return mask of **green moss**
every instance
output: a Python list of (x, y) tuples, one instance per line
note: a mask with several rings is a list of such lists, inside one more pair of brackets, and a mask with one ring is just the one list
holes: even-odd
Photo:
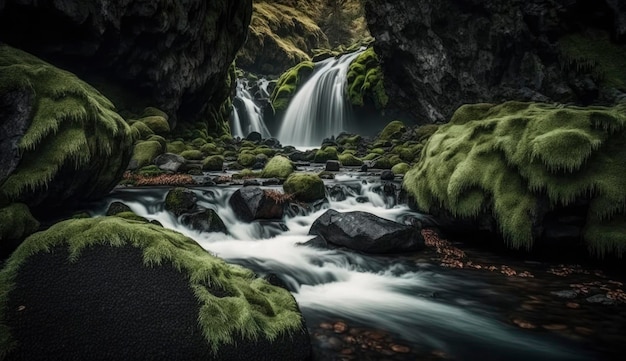
[(140, 222), (144, 223), (148, 223), (147, 219), (138, 215), (131, 211), (127, 211), (125, 212), (121, 212), (116, 214), (115, 217), (118, 217), (127, 220)]
[(139, 121), (135, 121), (131, 126), (131, 130), (133, 133), (133, 138), (137, 140), (144, 140), (155, 133), (146, 125), (143, 122)]
[(281, 75), (277, 82), (276, 86), (273, 91), (270, 98), (272, 104), (276, 112), (280, 112), (286, 110), (289, 102), (295, 93), (298, 87), (304, 83), (304, 82), (312, 72), (314, 67), (314, 63), (310, 61), (304, 61), (291, 68)]
[(358, 56), (350, 65), (347, 78), (348, 84), (348, 96), (351, 104), (358, 106), (363, 106), (367, 99), (374, 104), (376, 108), (380, 109), (385, 108), (389, 100), (385, 91), (383, 75), (378, 58), (372, 46)]
[(172, 142), (168, 143), (166, 149), (168, 153), (180, 154), (189, 149), (189, 148), (184, 142), (180, 140), (177, 140)]
[(256, 148), (253, 153), (256, 155), (262, 154), (270, 158), (276, 155), (277, 151), (273, 149), (271, 149), (265, 146), (261, 146), (261, 147)]
[(160, 142), (155, 141), (143, 141), (136, 144), (133, 150), (132, 158), (131, 159), (131, 164), (136, 168), (140, 168), (152, 164), (154, 159), (159, 155), (163, 153), (163, 149)]
[(188, 160), (201, 160), (205, 159), (203, 153), (199, 150), (191, 149), (189, 150), (183, 151), (183, 152), (179, 154), (184, 158)]
[(398, 139), (406, 132), (406, 128), (403, 122), (399, 121), (398, 119), (387, 124), (385, 128), (381, 132), (378, 138), (381, 140), (387, 140)]
[(294, 172), (294, 168), (293, 164), (289, 158), (279, 155), (278, 155), (271, 158), (264, 168), (261, 174), (261, 178), (287, 178), (290, 174)]
[(336, 147), (329, 146), (318, 150), (315, 154), (314, 158), (314, 162), (320, 163), (324, 163), (329, 160), (338, 160), (338, 153)]
[(141, 168), (135, 173), (139, 174), (141, 176), (148, 177), (152, 177), (160, 175), (166, 173), (157, 166), (155, 165), (149, 165)]
[(590, 73), (601, 83), (607, 86), (614, 87), (622, 90), (626, 90), (626, 47), (613, 42), (608, 32), (587, 30), (586, 32), (569, 34), (559, 40), (559, 46), (561, 53), (563, 66), (571, 69), (579, 73)]
[(399, 164), (395, 164), (391, 169), (391, 171), (395, 174), (406, 174), (410, 168), (409, 164), (405, 163), (397, 163)]
[(0, 209), (0, 243), (5, 244), (9, 242), (21, 241), (38, 229), (40, 224), (31, 214), (29, 208), (25, 204), (19, 203), (14, 203)]
[(256, 157), (254, 154), (248, 153), (240, 153), (237, 159), (237, 162), (244, 167), (249, 167), (253, 166), (256, 162)]
[(352, 154), (347, 153), (349, 154), (343, 154), (338, 156), (339, 160), (343, 166), (361, 166), (363, 163), (363, 161), (359, 159)]
[(370, 152), (371, 153), (378, 155), (382, 155), (386, 153), (386, 151), (384, 149), (380, 148), (373, 148), (375, 149), (371, 149)]
[(215, 155), (213, 156), (209, 156), (207, 157), (203, 160), (202, 169), (206, 171), (222, 171), (223, 169), (224, 157), (219, 155)]
[(213, 143), (208, 143), (201, 146), (200, 149), (201, 152), (207, 155), (215, 155), (223, 153), (223, 148), (219, 148)]
[(531, 247), (536, 235), (532, 234), (534, 224), (541, 223), (546, 204), (552, 209), (573, 204), (577, 199), (584, 199), (590, 203), (584, 238), (592, 253), (599, 255), (614, 253), (621, 257), (626, 239), (614, 236), (619, 232), (607, 232), (601, 237), (597, 237), (600, 230), (612, 227), (623, 230), (623, 225), (618, 225), (624, 217), (626, 198), (626, 138), (626, 103), (612, 108), (596, 107), (581, 108), (528, 103), (508, 102), (493, 107), (484, 104), (461, 106), (450, 123), (442, 126), (430, 138), (419, 162), (406, 175), (403, 186), (415, 196), (420, 209), (427, 212), (436, 207), (442, 207), (458, 217), (475, 217), (486, 212), (494, 215), (507, 242), (512, 248)]
[(383, 156), (374, 160), (372, 164), (372, 168), (385, 169), (390, 169), (392, 168), (394, 164), (388, 157)]
[(365, 161), (370, 161), (375, 159), (381, 156), (377, 153), (369, 153), (364, 157), (360, 158)]
[(322, 179), (317, 174), (301, 173), (292, 173), (287, 179), (283, 185), (284, 192), (293, 196), (297, 200), (305, 202), (310, 202), (325, 198), (325, 187)]
[(147, 117), (156, 116), (164, 118), (166, 121), (169, 120), (169, 116), (166, 113), (159, 109), (154, 107), (146, 107), (143, 111), (141, 117)]
[[(82, 188), (80, 195), (69, 192), (67, 196), (73, 200), (106, 194), (120, 179), (129, 156), (133, 138), (130, 127), (115, 111), (113, 104), (95, 89), (69, 73), (56, 68), (24, 52), (5, 45), (0, 45), (0, 95), (13, 91), (20, 91), (32, 97), (32, 119), (28, 129), (17, 145), (21, 159), (19, 165), (0, 185), (1, 198), (6, 198), (17, 202), (35, 199), (42, 201), (55, 182), (63, 183), (63, 189)], [(72, 178), (71, 171), (80, 171), (81, 176)], [(69, 171), (60, 177), (61, 169)], [(58, 203), (60, 195), (55, 195)], [(94, 171), (98, 167), (103, 171)]]
[[(100, 217), (67, 221), (56, 224), (46, 231), (32, 235), (13, 253), (0, 273), (0, 324), (0, 350), (10, 350), (14, 340), (6, 324), (5, 313), (9, 296), (15, 285), (16, 278), (23, 263), (34, 254), (48, 252), (57, 247), (66, 247), (69, 252), (69, 262), (80, 262), (81, 252), (89, 247), (98, 246), (122, 247), (127, 246), (141, 249), (143, 253), (143, 264), (147, 267), (160, 267), (169, 263), (185, 276), (199, 303), (198, 323), (207, 342), (216, 353), (221, 345), (229, 344), (239, 337), (251, 340), (263, 338), (272, 340), (302, 328), (303, 322), (293, 298), (287, 290), (270, 285), (267, 281), (256, 277), (253, 272), (241, 267), (230, 265), (205, 251), (194, 241), (178, 233), (155, 225), (125, 220), (118, 217)], [(221, 289), (226, 296), (222, 297), (212, 294), (211, 289)]]
[(428, 125), (423, 125), (419, 127), (415, 130), (415, 139), (420, 142), (422, 142), (426, 140), (431, 136), (438, 130), (439, 126), (440, 125), (430, 124), (426, 124)]
[(232, 175), (232, 178), (238, 180), (250, 178), (257, 178), (261, 176), (261, 172), (255, 172), (248, 168), (244, 168), (246, 169), (243, 169), (238, 173)]
[(141, 123), (142, 122), (152, 130), (156, 134), (164, 136), (170, 134), (170, 127), (166, 119), (160, 116), (151, 116), (140, 119)]

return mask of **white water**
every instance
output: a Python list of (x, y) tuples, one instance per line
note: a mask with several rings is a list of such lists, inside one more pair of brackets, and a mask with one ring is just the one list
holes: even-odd
[(234, 104), (231, 116), (231, 130), (233, 136), (242, 138), (254, 131), (260, 133), (263, 138), (271, 138), (270, 132), (264, 122), (261, 108), (254, 102), (254, 99), (249, 90), (247, 80), (243, 79), (237, 79), (236, 84), (236, 95), (234, 99)]
[[(177, 230), (198, 241), (205, 249), (228, 261), (249, 267), (260, 273), (272, 273), (278, 275), (293, 293), (305, 316), (311, 318), (321, 315), (356, 321), (397, 334), (411, 344), (425, 346), (443, 350), (455, 359), (470, 360), (477, 351), (495, 356), (491, 359), (527, 360), (568, 360), (583, 357), (561, 345), (550, 341), (545, 335), (533, 336), (498, 320), (499, 316), (485, 306), (480, 300), (499, 296), (481, 283), (428, 264), (391, 257), (375, 257), (339, 250), (324, 250), (297, 245), (313, 237), (307, 234), (313, 221), (330, 207), (341, 212), (357, 210), (366, 211), (387, 219), (401, 220), (408, 215), (428, 221), (424, 216), (410, 211), (406, 206), (391, 207), (377, 192), (379, 184), (345, 176), (340, 178), (341, 184), (347, 188), (348, 198), (342, 201), (329, 200), (321, 209), (308, 213), (302, 210), (273, 223), (246, 223), (239, 221), (228, 205), (228, 200), (235, 188), (193, 188), (200, 200), (198, 205), (216, 210), (229, 229), (230, 235), (219, 233), (203, 233), (188, 229), (179, 223), (177, 219), (162, 209), (167, 188), (116, 190), (107, 201), (125, 201), (137, 215), (160, 221), (165, 227)], [(366, 197), (371, 201), (363, 203), (357, 201), (357, 197)], [(443, 293), (446, 297), (432, 298), (434, 292)]]
[(300, 87), (291, 101), (284, 115), (278, 137), (281, 143), (301, 147), (319, 146), (323, 139), (340, 133), (346, 130), (351, 112), (350, 104), (346, 100), (346, 82), (349, 65), (363, 50), (342, 56), (338, 59), (332, 58), (316, 63), (314, 72), (304, 85)]

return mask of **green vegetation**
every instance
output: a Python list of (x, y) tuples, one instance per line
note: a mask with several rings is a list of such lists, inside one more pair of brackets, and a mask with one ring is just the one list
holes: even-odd
[(348, 94), (351, 104), (362, 107), (367, 99), (373, 103), (377, 109), (385, 108), (388, 102), (388, 97), (385, 91), (382, 71), (378, 57), (371, 46), (358, 56), (350, 65), (348, 72)]
[(395, 174), (405, 174), (409, 171), (410, 167), (409, 164), (405, 163), (397, 163), (399, 164), (395, 164), (391, 169), (391, 171)]
[(263, 170), (261, 174), (261, 178), (280, 178), (284, 179), (294, 172), (294, 166), (290, 159), (283, 156), (277, 155), (272, 158), (266, 165)]
[(132, 166), (135, 167), (132, 169), (140, 168), (152, 164), (154, 159), (159, 155), (163, 153), (163, 149), (160, 142), (154, 141), (141, 141), (134, 146), (131, 161)]
[(596, 107), (581, 108), (529, 103), (509, 102), (495, 106), (487, 104), (467, 105), (458, 109), (449, 124), (444, 125), (431, 137), (422, 153), (422, 159), (405, 175), (404, 186), (416, 199), (420, 209), (427, 212), (441, 206), (457, 217), (467, 218), (489, 213), (494, 215), (507, 242), (512, 248), (531, 247), (535, 239), (533, 225), (541, 222), (547, 205), (551, 209), (570, 205), (581, 198), (590, 202), (583, 237), (592, 253), (601, 256), (611, 253), (621, 256), (626, 249), (626, 216), (625, 212), (626, 196), (626, 124), (626, 103), (612, 108)]
[(406, 128), (403, 122), (399, 121), (398, 119), (387, 124), (380, 134), (378, 139), (383, 140), (388, 140), (399, 139), (406, 132)]
[(203, 161), (202, 168), (202, 170), (209, 171), (222, 171), (223, 169), (224, 157), (219, 155), (213, 155), (215, 156), (210, 156), (206, 157)]
[[(61, 200), (73, 201), (106, 194), (120, 179), (126, 165), (133, 140), (130, 128), (115, 111), (113, 104), (96, 90), (70, 73), (54, 67), (31, 55), (5, 45), (0, 45), (0, 93), (5, 94), (16, 90), (31, 95), (32, 117), (30, 126), (17, 145), (21, 159), (19, 165), (0, 185), (0, 199), (4, 198), (17, 202), (23, 201), (29, 204), (34, 198), (40, 203), (58, 187), (62, 187), (68, 196)], [(80, 188), (80, 194), (73, 194), (71, 190)], [(75, 171), (80, 177), (67, 176)], [(60, 177), (61, 170), (65, 170), (65, 175)], [(58, 203), (60, 195), (54, 194)]]
[(131, 129), (133, 136), (133, 138), (137, 140), (147, 139), (151, 135), (155, 134), (146, 124), (140, 121), (136, 121), (131, 125)]
[(191, 149), (181, 140), (177, 140), (166, 144), (166, 149), (168, 153), (172, 153), (180, 155), (180, 154), (189, 149)]
[(248, 153), (240, 153), (237, 159), (237, 161), (241, 166), (245, 167), (249, 167), (253, 166), (256, 162), (256, 157), (254, 154)]
[(343, 166), (359, 166), (363, 165), (363, 161), (356, 157), (352, 154), (348, 153), (345, 153), (338, 156), (339, 161), (340, 161)]
[(270, 98), (273, 106), (277, 113), (286, 110), (289, 102), (295, 93), (298, 87), (301, 86), (312, 72), (314, 67), (314, 63), (310, 61), (304, 61), (291, 68), (281, 75), (277, 82), (276, 86), (273, 91)]
[(154, 133), (158, 135), (165, 136), (170, 133), (170, 127), (165, 117), (159, 116), (149, 116), (138, 120), (143, 123), (151, 129)]
[(294, 196), (294, 199), (305, 202), (310, 202), (325, 198), (325, 187), (322, 179), (317, 174), (301, 173), (294, 173), (288, 177), (283, 185), (284, 193)]
[(147, 219), (138, 215), (131, 211), (124, 211), (126, 212), (122, 212), (115, 214), (115, 217), (118, 217), (123, 219), (145, 223), (149, 223)]
[(590, 73), (599, 82), (611, 87), (617, 88), (623, 91), (626, 90), (626, 47), (615, 43), (611, 41), (610, 34), (600, 31), (587, 30), (586, 32), (570, 34), (560, 39), (559, 42), (563, 65), (573, 69), (580, 73)]
[(204, 156), (202, 152), (198, 150), (192, 149), (184, 151), (179, 155), (181, 156), (187, 160), (203, 160)]
[(166, 195), (165, 204), (164, 208), (175, 215), (178, 216), (194, 208), (195, 208), (197, 198), (192, 191), (182, 187), (177, 187), (170, 190)]
[(314, 159), (313, 161), (319, 163), (324, 163), (329, 160), (337, 160), (339, 159), (338, 154), (336, 147), (330, 146), (328, 146), (318, 150), (315, 154)]
[(25, 204), (19, 203), (14, 203), (0, 209), (0, 243), (3, 243), (20, 241), (36, 231), (39, 227), (39, 222), (31, 215), (29, 208)]
[[(189, 285), (199, 302), (198, 323), (207, 342), (216, 353), (222, 344), (229, 344), (238, 338), (253, 340), (263, 338), (271, 340), (301, 329), (303, 322), (292, 295), (285, 289), (271, 285), (266, 281), (255, 276), (253, 272), (241, 267), (230, 265), (205, 251), (194, 241), (178, 233), (156, 225), (125, 220), (118, 217), (99, 217), (66, 221), (56, 224), (47, 230), (30, 236), (11, 256), (0, 273), (0, 320), (0, 349), (6, 352), (10, 350), (15, 341), (5, 322), (5, 310), (9, 296), (16, 286), (15, 282), (21, 267), (28, 258), (35, 254), (48, 252), (57, 247), (68, 248), (70, 262), (81, 262), (81, 252), (87, 248), (96, 246), (115, 247), (129, 246), (141, 249), (143, 253), (143, 264), (147, 267), (157, 267), (171, 265), (188, 278)], [(220, 296), (211, 292), (220, 289)]]
[(137, 174), (144, 177), (152, 177), (160, 175), (166, 173), (165, 171), (161, 170), (158, 166), (154, 165), (149, 165), (141, 168), (137, 171)]

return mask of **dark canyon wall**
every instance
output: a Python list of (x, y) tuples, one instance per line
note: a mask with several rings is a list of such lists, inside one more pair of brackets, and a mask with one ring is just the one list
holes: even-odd
[(43, 0), (0, 0), (0, 41), (27, 51), (76, 74), (94, 85), (119, 106), (137, 109), (147, 106), (157, 106), (179, 121), (193, 121), (207, 116), (211, 107), (218, 108), (229, 96), (223, 86), (229, 67), (247, 35), (252, 11), (252, 0), (220, 1), (188, 0), (183, 1), (161, 0), (121, 0), (115, 1)]
[(623, 45), (626, 40), (626, 2), (619, 0), (523, 0), (368, 0), (365, 7), (370, 33), (376, 38), (375, 49), (382, 61), (391, 105), (407, 111), (421, 122), (447, 121), (459, 106), (466, 103), (497, 102), (508, 100), (550, 101), (583, 104), (600, 103), (609, 104), (622, 97), (626, 86), (626, 49)]

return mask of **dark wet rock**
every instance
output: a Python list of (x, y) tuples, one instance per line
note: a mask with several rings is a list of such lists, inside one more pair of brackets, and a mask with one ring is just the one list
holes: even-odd
[(282, 184), (281, 180), (277, 178), (268, 178), (270, 179), (265, 179), (262, 181), (262, 185), (265, 186), (269, 186), (278, 185)]
[(18, 89), (3, 91), (0, 95), (0, 184), (4, 181), (7, 176), (13, 172), (19, 163), (21, 158), (18, 146), (20, 139), (24, 136), (32, 121), (32, 111), (34, 106), (33, 99), (34, 95), (30, 92)]
[(245, 179), (243, 185), (244, 187), (253, 186), (257, 186), (257, 187), (261, 185), (259, 181), (256, 179)]
[(181, 216), (181, 223), (195, 230), (206, 232), (217, 232), (228, 233), (227, 229), (224, 223), (215, 210), (211, 209), (204, 209), (191, 213), (186, 213)]
[(573, 299), (577, 297), (578, 296), (578, 292), (574, 290), (563, 290), (559, 291), (553, 291), (549, 293), (560, 298), (569, 299)]
[(165, 201), (165, 209), (173, 214), (178, 217), (185, 213), (191, 212), (196, 208), (197, 196), (194, 192), (188, 189), (178, 187), (170, 190), (167, 195)]
[(347, 199), (347, 190), (345, 186), (338, 184), (336, 184), (329, 187), (328, 188), (328, 193), (330, 198), (335, 201), (343, 201)]
[(262, 188), (254, 187), (244, 187), (236, 191), (229, 200), (230, 205), (238, 218), (248, 222), (258, 219), (281, 219), (283, 216), (285, 203), (279, 202), (275, 199), (267, 195)]
[(391, 181), (389, 180), (394, 180), (395, 175), (394, 174), (391, 170), (383, 170), (381, 173), (380, 179), (382, 180)]
[(597, 294), (590, 297), (586, 298), (587, 303), (606, 305), (614, 305), (616, 301), (610, 298), (605, 294)]
[(366, 196), (359, 196), (355, 198), (358, 203), (367, 203), (369, 202), (369, 198)]
[(122, 202), (116, 201), (110, 204), (106, 213), (107, 216), (111, 216), (124, 212), (132, 212), (131, 208)]
[(329, 248), (329, 244), (324, 238), (320, 236), (317, 236), (304, 243), (302, 243), (302, 245), (323, 249)]
[(295, 162), (306, 161), (307, 159), (307, 153), (300, 151), (296, 150), (289, 153), (287, 153), (288, 158), (293, 161)]
[(360, 172), (367, 172), (368, 170), (368, 166), (367, 164), (363, 164), (360, 169)]
[(331, 209), (326, 212), (315, 221), (311, 227), (309, 234), (322, 236), (327, 242), (368, 253), (391, 253), (416, 251), (424, 248), (424, 239), (417, 228), (405, 225), (378, 217), (369, 213), (358, 211), (340, 213)]
[(177, 154), (169, 153), (165, 153), (158, 156), (154, 159), (154, 164), (160, 169), (164, 171), (168, 171), (175, 172), (184, 171), (186, 162), (185, 158)]
[(245, 140), (251, 141), (257, 143), (262, 141), (262, 136), (259, 132), (253, 131), (246, 136)]
[(600, 0), (596, 2), (585, 0), (558, 1), (548, 0), (522, 1), (513, 2), (506, 0), (445, 0), (423, 1), (407, 0), (375, 0), (365, 2), (365, 12), (371, 34), (376, 40), (374, 47), (380, 59), (385, 77), (385, 86), (390, 102), (389, 107), (402, 109), (423, 122), (448, 121), (455, 110), (462, 104), (484, 102), (500, 102), (504, 100), (574, 102), (582, 104), (597, 103), (612, 103), (621, 95), (604, 88), (602, 82), (594, 78), (590, 71), (570, 66), (568, 57), (563, 56), (561, 44), (564, 37), (592, 28), (603, 33), (606, 38), (623, 44), (626, 28), (626, 5), (620, 0)]
[(326, 160), (325, 170), (327, 171), (336, 172), (340, 171), (341, 165), (339, 161), (335, 160), (328, 160), (327, 162)]
[(280, 142), (275, 138), (269, 138), (264, 140), (263, 140), (262, 144), (263, 144), (270, 147), (271, 148), (280, 148)]
[[(2, 41), (28, 51), (68, 70), (88, 81), (108, 85), (99, 88), (119, 106), (130, 103), (139, 111), (148, 106), (155, 106), (172, 116), (188, 122), (216, 116), (220, 105), (229, 97), (230, 89), (223, 86), (234, 58), (246, 38), (252, 12), (252, 0), (236, 1), (216, 1), (192, 0), (183, 2), (142, 0), (134, 1), (39, 1), (5, 0), (0, 15), (0, 37)], [(218, 130), (215, 123), (212, 130)]]

